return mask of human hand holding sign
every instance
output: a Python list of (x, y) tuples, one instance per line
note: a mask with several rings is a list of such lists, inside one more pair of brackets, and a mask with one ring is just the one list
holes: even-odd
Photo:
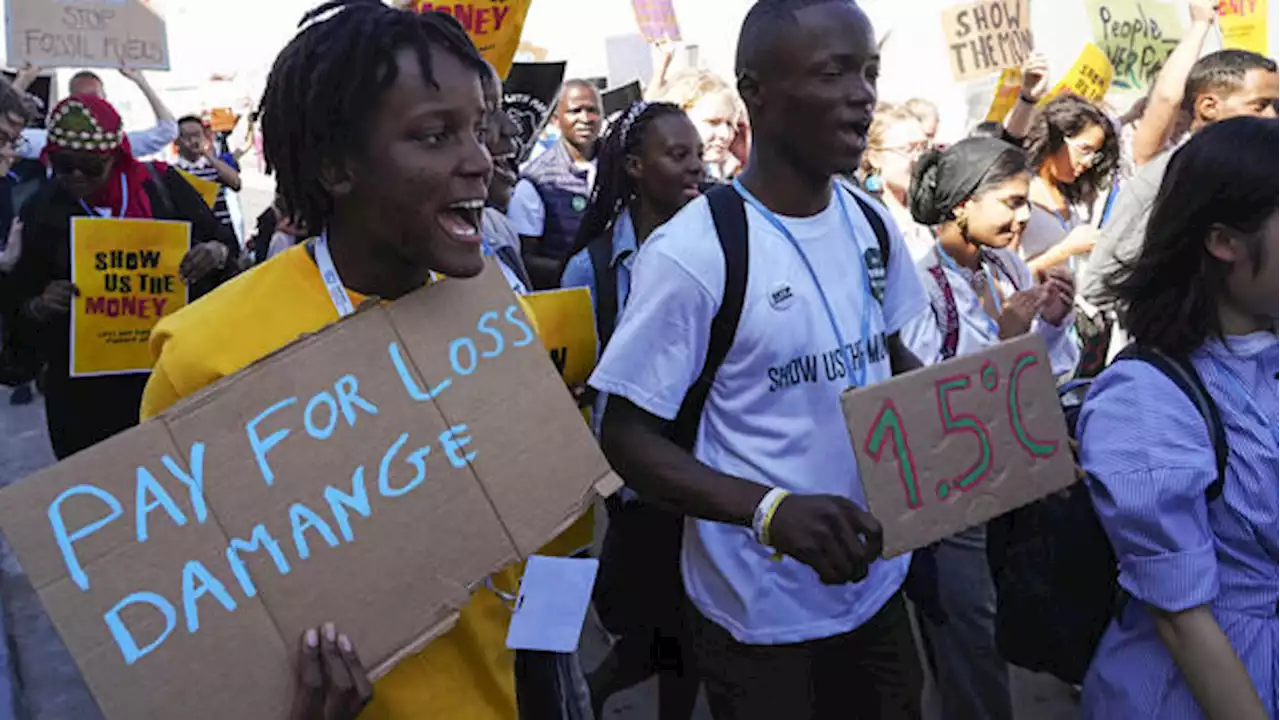
[(320, 628), (308, 629), (303, 635), (298, 659), (296, 692), (288, 720), (354, 720), (372, 699), (373, 689), (356, 651), (348, 636), (337, 631), (333, 623), (326, 623)]
[(861, 581), (867, 577), (870, 565), (882, 552), (882, 529), (874, 517), (847, 498), (829, 495), (788, 495), (778, 506), (770, 526), (769, 539), (775, 549), (800, 561), (814, 569), (824, 584), (834, 585)]
[(79, 295), (79, 290), (69, 280), (55, 280), (47, 285), (41, 295), (32, 300), (29, 306), (29, 314), (38, 321), (68, 314), (70, 310), (73, 296)]
[(1049, 88), (1049, 67), (1047, 57), (1042, 53), (1037, 52), (1029, 55), (1022, 68), (1022, 96), (1028, 101), (1034, 104), (1043, 99)]
[(216, 240), (197, 244), (188, 251), (180, 263), (179, 271), (183, 281), (189, 284), (199, 281), (213, 271), (224, 267), (229, 255), (229, 250)]
[(1216, 21), (1218, 14), (1217, 9), (1219, 5), (1219, 0), (1190, 0), (1189, 5), (1190, 20), (1193, 25), (1198, 24), (1211, 25)]

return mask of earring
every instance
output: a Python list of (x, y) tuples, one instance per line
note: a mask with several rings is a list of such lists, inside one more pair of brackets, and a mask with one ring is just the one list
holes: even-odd
[(884, 181), (878, 170), (873, 170), (867, 174), (863, 184), (866, 191), (872, 194), (879, 194), (883, 192), (884, 188)]

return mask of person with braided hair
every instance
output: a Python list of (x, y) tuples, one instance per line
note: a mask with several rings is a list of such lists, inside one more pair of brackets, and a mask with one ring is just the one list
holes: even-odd
[[(368, 296), (393, 300), (425, 285), (434, 271), (464, 283), (484, 270), (481, 220), (493, 168), (484, 140), (489, 116), (481, 86), (487, 65), (456, 20), (442, 13), (416, 13), (393, 8), (377, 0), (332, 0), (305, 15), (298, 33), (277, 57), (266, 84), (261, 113), (265, 158), (276, 176), (281, 213), (292, 224), (315, 234), (163, 321), (151, 335), (156, 367), (143, 399), (142, 416), (151, 417), (186, 396), (347, 315)], [(482, 588), (463, 606), (454, 627), (380, 678), (372, 688), (346, 692), (318, 681), (312, 661), (309, 691), (339, 698), (326, 703), (326, 720), (359, 716), (367, 720), (451, 718), (510, 720), (525, 708), (517, 709), (514, 654), (504, 646), (511, 613), (496, 594)], [(493, 577), (495, 587), (514, 588), (521, 567), (512, 565)], [(314, 633), (299, 645), (313, 648)]]
[[(593, 296), (600, 347), (604, 347), (629, 297), (631, 269), (642, 242), (699, 194), (704, 174), (703, 146), (697, 129), (684, 111), (674, 104), (636, 102), (612, 126), (600, 145), (598, 178), (561, 280), (562, 287), (587, 287)], [(607, 698), (658, 674), (660, 720), (687, 720), (692, 712), (700, 684), (680, 630), (679, 613), (684, 601), (678, 563), (680, 517), (629, 497), (609, 498), (610, 525), (605, 538), (594, 596), (597, 611), (606, 628), (620, 638), (604, 661), (588, 678), (594, 712), (600, 718)], [(605, 405), (605, 393), (594, 399), (593, 427), (598, 431)]]

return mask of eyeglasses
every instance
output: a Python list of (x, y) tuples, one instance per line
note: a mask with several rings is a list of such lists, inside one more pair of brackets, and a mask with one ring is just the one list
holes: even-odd
[(1101, 150), (1090, 149), (1084, 142), (1075, 138), (1067, 137), (1063, 139), (1065, 143), (1075, 153), (1080, 164), (1089, 167), (1093, 166), (1101, 154)]
[(883, 149), (883, 151), (893, 153), (901, 156), (909, 160), (917, 160), (928, 151), (930, 145), (926, 142), (922, 143), (915, 143), (903, 146), (888, 147)]
[(97, 177), (103, 174), (111, 161), (110, 157), (102, 155), (80, 154), (73, 155), (62, 153), (51, 153), (49, 160), (55, 174), (63, 176), (70, 176), (77, 170), (87, 177)]

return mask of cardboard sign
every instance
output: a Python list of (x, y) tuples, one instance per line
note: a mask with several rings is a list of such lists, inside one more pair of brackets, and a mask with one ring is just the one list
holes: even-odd
[(464, 28), (480, 53), (496, 68), (500, 78), (506, 78), (511, 69), (532, 0), (470, 0), (463, 2), (439, 2), (431, 0), (413, 0), (411, 7), (418, 12), (434, 11), (452, 15)]
[(1182, 37), (1182, 27), (1173, 4), (1149, 0), (1087, 0), (1086, 8), (1091, 20), (1095, 43), (1102, 49), (1114, 70), (1113, 85), (1119, 90), (1145, 92), (1153, 82)]
[(547, 63), (515, 63), (503, 84), (503, 109), (518, 128), (518, 139), (520, 143), (518, 160), (521, 164), (528, 158), (537, 140), (549, 119), (564, 77), (566, 64), (562, 62)]
[(70, 326), (71, 377), (148, 372), (154, 363), (149, 344), (151, 330), (160, 319), (186, 306), (189, 290), (179, 276), (179, 264), (190, 248), (190, 223), (173, 221), (76, 217), (72, 220), (71, 245), (71, 280), (81, 292), (73, 301)]
[(650, 43), (669, 42), (679, 42), (682, 38), (673, 5), (673, 0), (632, 0), (633, 8), (640, 31), (645, 40)]
[(1003, 122), (1018, 101), (1022, 85), (1022, 72), (1020, 68), (1007, 68), (1001, 73), (991, 105), (984, 119), (985, 122)]
[(124, 67), (159, 70), (169, 70), (169, 58), (162, 0), (6, 0), (7, 54), (9, 67), (21, 67), (27, 63), (43, 67)]
[(1042, 105), (1058, 95), (1069, 93), (1076, 95), (1096, 105), (1102, 101), (1113, 82), (1114, 71), (1105, 53), (1096, 45), (1090, 43), (1084, 48), (1071, 68), (1042, 102)]
[(1219, 23), (1224, 49), (1237, 49), (1250, 51), (1269, 56), (1270, 47), (1268, 29), (1268, 15), (1267, 0), (1221, 0), (1218, 6)]
[(843, 395), (842, 402), (869, 509), (884, 528), (884, 557), (892, 557), (945, 538), (1072, 484), (1076, 478), (1065, 425), (1043, 340), (1033, 332), (980, 353), (958, 358)]
[(178, 171), (187, 181), (201, 196), (211, 209), (216, 203), (219, 191), (221, 186), (218, 183), (198, 177), (187, 171), (175, 166)]
[(446, 630), (485, 576), (536, 551), (581, 516), (602, 491), (610, 494), (619, 486), (499, 270), (491, 263), (478, 279), (440, 281), (387, 305), (374, 304), (183, 400), (165, 413), (0, 492), (0, 524), (107, 718), (274, 719), (286, 717), (294, 686), (293, 661), (304, 629), (332, 619), (350, 635), (375, 678)]
[(942, 14), (944, 36), (949, 47), (950, 62), (954, 80), (963, 82), (993, 74), (1007, 68), (1021, 66), (1032, 51), (1033, 45), (1030, 21), (1029, 0), (982, 0), (945, 9)]
[(589, 289), (583, 287), (532, 293), (523, 296), (536, 320), (538, 333), (549, 353), (553, 363), (568, 385), (579, 385), (586, 383), (597, 362), (597, 343), (594, 312)]

